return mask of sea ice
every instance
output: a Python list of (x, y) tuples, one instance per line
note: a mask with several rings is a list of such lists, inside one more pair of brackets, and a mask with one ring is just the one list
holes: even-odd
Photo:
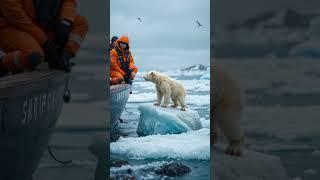
[(210, 72), (206, 74), (205, 74), (199, 78), (201, 79), (199, 80), (210, 80)]
[[(142, 103), (155, 102), (156, 100), (156, 92), (144, 92), (146, 93), (132, 94), (130, 95), (128, 101), (130, 103)], [(210, 104), (210, 95), (188, 95), (187, 93), (186, 100), (187, 106), (190, 105), (201, 106), (205, 106)]]
[(307, 57), (312, 58), (316, 58), (320, 56), (320, 44), (318, 40), (309, 40), (303, 43), (298, 45), (292, 49), (289, 53), (290, 56)]
[(224, 149), (225, 145), (217, 144), (214, 150), (213, 161), (215, 165), (213, 170), (215, 175), (215, 179), (220, 180), (262, 180), (260, 179), (269, 180), (273, 180), (277, 179), (285, 180), (289, 180), (284, 167), (282, 165), (281, 160), (277, 157), (248, 150), (245, 151), (243, 157), (233, 157), (225, 154)]
[(152, 135), (140, 137), (128, 137), (126, 138), (120, 137), (117, 141), (110, 144), (110, 149), (111, 153), (117, 154), (124, 155), (129, 158), (134, 159), (179, 159), (192, 160), (190, 159), (199, 160), (210, 160), (210, 129), (206, 128), (201, 129), (196, 131), (189, 131), (185, 133), (179, 134), (156, 135)]
[(317, 174), (317, 171), (313, 169), (308, 169), (303, 172), (308, 175), (313, 175)]
[(157, 106), (151, 105), (140, 105), (138, 108), (140, 112), (140, 120), (138, 126), (137, 132), (139, 135), (162, 134), (178, 134), (192, 130), (198, 130), (202, 128), (202, 125), (199, 116), (197, 112), (192, 110), (181, 111), (180, 109), (174, 108), (165, 108)]

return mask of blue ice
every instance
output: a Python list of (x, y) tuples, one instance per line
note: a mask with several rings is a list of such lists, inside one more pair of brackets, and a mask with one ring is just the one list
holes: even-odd
[(138, 135), (166, 134), (178, 134), (189, 131), (193, 130), (198, 130), (202, 128), (202, 124), (201, 123), (200, 118), (197, 112), (192, 110), (181, 111), (180, 109), (174, 108), (167, 108), (151, 105), (140, 105), (138, 108), (140, 112), (140, 119), (137, 131)]

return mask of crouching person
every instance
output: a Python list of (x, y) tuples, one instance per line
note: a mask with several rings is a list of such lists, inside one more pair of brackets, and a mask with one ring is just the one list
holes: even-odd
[(129, 49), (129, 38), (126, 36), (121, 36), (116, 42), (115, 48), (113, 48), (110, 52), (110, 80), (111, 84), (119, 84), (123, 82), (127, 83), (128, 84), (132, 84), (132, 80), (134, 79), (138, 69), (134, 64), (133, 56), (132, 55)]
[(41, 0), (26, 1), (14, 0), (0, 0), (0, 49), (6, 53), (0, 60), (0, 70), (2, 75), (5, 71), (15, 73), (20, 72), (26, 69), (32, 70), (38, 65), (45, 60), (49, 63), (49, 68), (63, 69), (67, 72), (71, 72), (71, 66), (70, 59), (76, 55), (83, 40), (88, 30), (88, 21), (77, 13), (76, 8), (76, 0), (50, 0), (50, 2)]

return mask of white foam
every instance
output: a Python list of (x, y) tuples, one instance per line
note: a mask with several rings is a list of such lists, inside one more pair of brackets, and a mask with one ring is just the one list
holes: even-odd
[(209, 160), (210, 156), (210, 129), (204, 128), (197, 131), (191, 131), (184, 133), (180, 134), (160, 135), (153, 135), (142, 137), (131, 137), (125, 138), (121, 137), (118, 141), (111, 143), (110, 146), (111, 153), (125, 155), (129, 158), (136, 159), (152, 159), (165, 158), (182, 159), (188, 159)]

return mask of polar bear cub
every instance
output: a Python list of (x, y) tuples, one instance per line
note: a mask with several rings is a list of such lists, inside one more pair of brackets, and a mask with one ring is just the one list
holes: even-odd
[(225, 150), (226, 153), (232, 155), (240, 156), (243, 154), (244, 138), (244, 134), (243, 130), (240, 125), (240, 119), (241, 121), (244, 106), (245, 96), (243, 90), (240, 86), (239, 80), (231, 72), (227, 71), (227, 68), (217, 64), (213, 64), (215, 65), (211, 69), (211, 120), (213, 120), (212, 126), (211, 131), (212, 129), (211, 138), (212, 144), (216, 143), (218, 138), (217, 131), (217, 125), (219, 126), (223, 133), (229, 141), (229, 146)]
[[(166, 75), (159, 72), (153, 71), (149, 71), (144, 77), (145, 80), (148, 81), (155, 83), (156, 90), (157, 94), (157, 101), (154, 105), (158, 106), (160, 105), (163, 107), (168, 107), (171, 99), (173, 103), (172, 107), (176, 107), (179, 105), (181, 106), (181, 110), (184, 111), (186, 110), (186, 101), (185, 103), (186, 96), (186, 92), (184, 87), (182, 83)], [(163, 103), (161, 104), (162, 100), (163, 98)]]

